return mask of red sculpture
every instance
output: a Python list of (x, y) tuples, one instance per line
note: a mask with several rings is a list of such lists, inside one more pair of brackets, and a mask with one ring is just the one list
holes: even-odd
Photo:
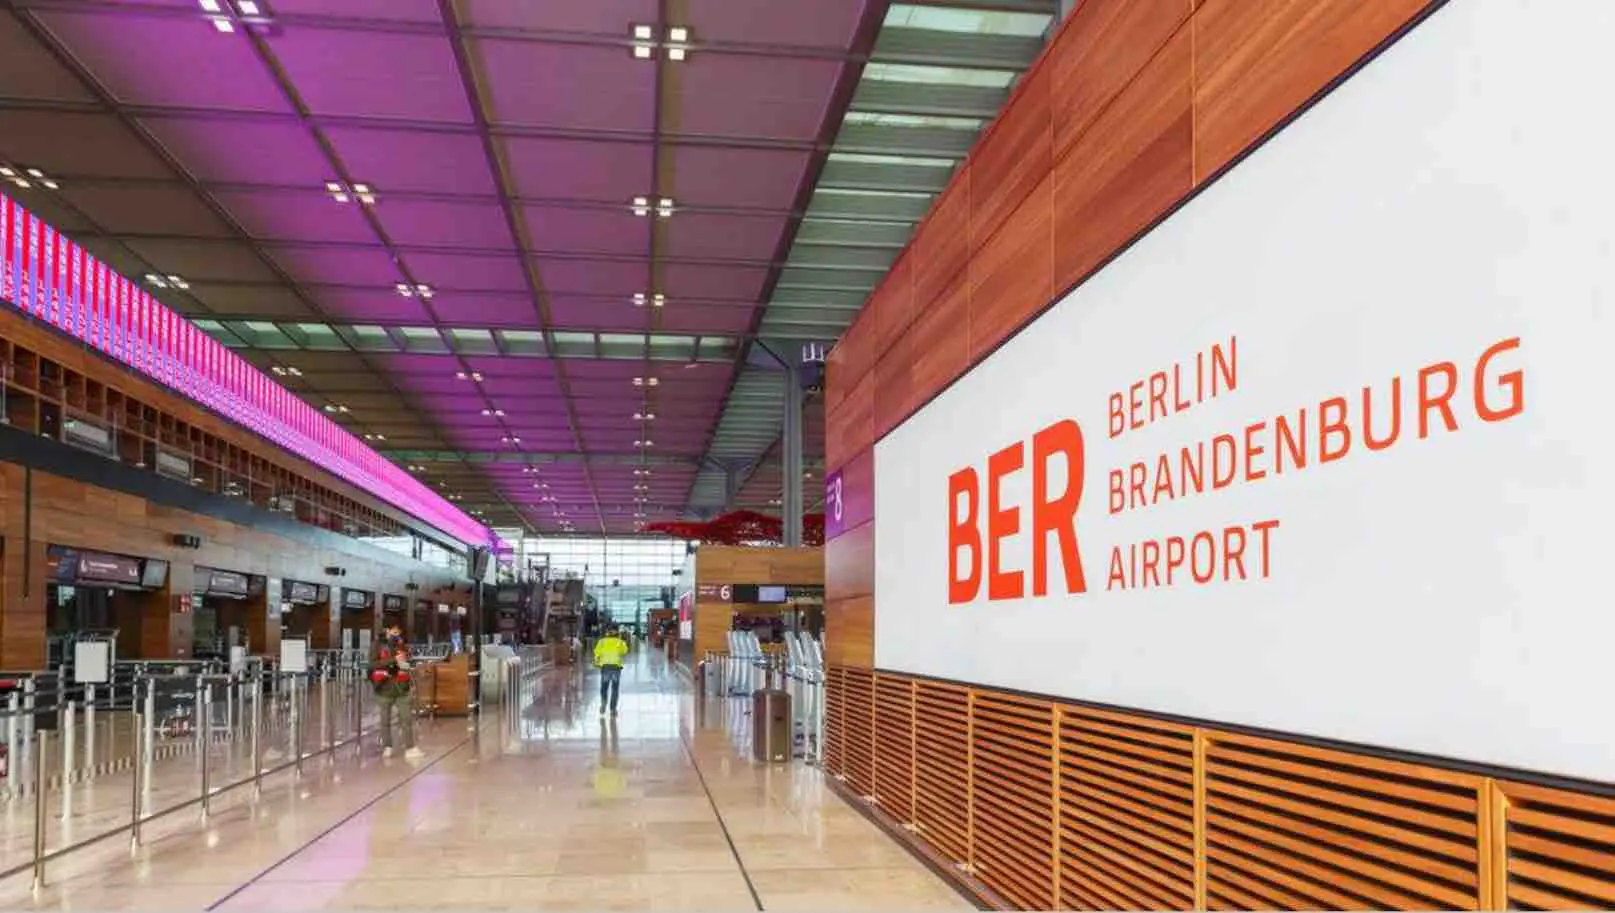
[[(646, 527), (646, 531), (664, 533), (675, 538), (726, 545), (779, 545), (783, 540), (783, 522), (781, 518), (746, 510), (727, 513), (706, 522), (690, 521), (676, 521), (651, 524)], [(822, 546), (824, 542), (824, 514), (806, 514), (803, 519), (803, 545)]]

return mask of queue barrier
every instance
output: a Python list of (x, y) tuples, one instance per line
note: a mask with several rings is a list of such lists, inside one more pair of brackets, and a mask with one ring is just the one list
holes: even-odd
[[(147, 825), (192, 808), (205, 823), (221, 795), (249, 788), (258, 799), (266, 777), (289, 771), (301, 779), (309, 762), (322, 757), (334, 762), (339, 751), (351, 747), (357, 757), (376, 725), (375, 702), (360, 660), (331, 651), (305, 673), (281, 673), (270, 660), (255, 659), (231, 673), (218, 663), (145, 664), (105, 684), (65, 687), (56, 672), (0, 674), (15, 682), (0, 713), (7, 762), (0, 780), (0, 804), (33, 801), (31, 859), (0, 870), (0, 880), (31, 871), (35, 889), (44, 887), (49, 862), (126, 833), (133, 848), (140, 846)], [(130, 776), (129, 811), (122, 824), (90, 833), (77, 833), (74, 841), (54, 848), (47, 846), (51, 820), (72, 821), (78, 785), (122, 774)], [(190, 758), (191, 771), (164, 762)], [(193, 788), (173, 790), (175, 779), (192, 781)], [(165, 782), (160, 792), (154, 782), (160, 769)]]
[(697, 688), (704, 698), (746, 699), (738, 712), (750, 713), (750, 699), (756, 691), (777, 687), (789, 693), (791, 703), (793, 756), (813, 765), (822, 766), (824, 761), (826, 698), (822, 642), (800, 631), (786, 635), (786, 651), (782, 653), (765, 652), (752, 632), (730, 631), (728, 652), (707, 651), (697, 668)]

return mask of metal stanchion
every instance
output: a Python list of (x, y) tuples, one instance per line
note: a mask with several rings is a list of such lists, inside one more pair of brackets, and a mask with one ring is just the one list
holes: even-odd
[(141, 744), (144, 762), (142, 766), (141, 789), (148, 795), (150, 795), (152, 774), (155, 760), (156, 736), (155, 729), (157, 720), (155, 694), (155, 681), (147, 678), (144, 698), (143, 733)]
[(85, 684), (85, 733), (83, 778), (88, 779), (96, 775), (97, 755), (96, 722), (96, 690), (94, 684)]
[(35, 744), (35, 789), (36, 793), (33, 844), (33, 891), (40, 892), (45, 885), (45, 853), (47, 818), (46, 802), (47, 803), (48, 732), (38, 732)]
[(291, 681), (291, 726), (290, 739), (295, 761), (295, 769), (298, 779), (303, 776), (303, 761), (305, 744), (303, 718), (304, 714), (303, 699), (304, 689), (299, 686), (305, 682), (299, 677)]
[(364, 749), (363, 728), (363, 688), (361, 680), (356, 677), (350, 680), (350, 688), (354, 711), (353, 716), (355, 757), (362, 757)]
[(212, 736), (212, 683), (202, 685), (198, 695), (198, 704), (202, 710), (198, 731), (200, 744), (200, 800), (201, 818), (205, 822), (210, 815), (211, 793), (210, 784)]
[(63, 737), (62, 768), (61, 781), (62, 787), (61, 816), (64, 821), (71, 817), (73, 791), (70, 786), (73, 784), (75, 744), (76, 710), (74, 702), (68, 701), (64, 707), (60, 719), (60, 727)]
[(333, 762), (337, 741), (336, 715), (333, 711), (332, 702), (332, 693), (334, 680), (328, 673), (321, 684), (321, 714), (324, 727), (323, 745), (329, 747), (333, 753)]
[(252, 685), (252, 706), (250, 714), (250, 746), (254, 801), (262, 797), (262, 746), (261, 737), (263, 694), (261, 678), (254, 678)]
[(145, 767), (144, 749), (142, 743), (144, 739), (144, 716), (137, 707), (133, 714), (134, 734), (132, 782), (131, 843), (131, 854), (135, 853), (141, 845), (142, 835), (143, 803), (142, 781)]

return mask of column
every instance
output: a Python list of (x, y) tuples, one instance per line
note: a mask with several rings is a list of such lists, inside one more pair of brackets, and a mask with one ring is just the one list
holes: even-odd
[(804, 398), (799, 371), (795, 366), (788, 366), (785, 371), (785, 411), (781, 446), (783, 485), (783, 545), (790, 547), (802, 545), (803, 509), (803, 419)]
[(139, 659), (191, 659), (194, 636), (194, 564), (176, 561), (171, 563), (166, 585), (163, 589), (123, 594), (139, 614)]
[(339, 625), (342, 587), (337, 585), (327, 587), (328, 598), (323, 604), (306, 607), (310, 617), (309, 648), (319, 650), (337, 649), (340, 645)]
[(281, 637), (281, 610), (283, 581), (280, 577), (266, 577), (262, 598), (249, 597), (244, 611), (249, 655), (278, 656)]

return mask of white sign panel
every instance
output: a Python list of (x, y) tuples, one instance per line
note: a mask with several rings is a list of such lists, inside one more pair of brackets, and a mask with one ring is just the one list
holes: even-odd
[(1448, 5), (876, 446), (876, 662), (882, 668), (1549, 772), (1615, 781), (1615, 725), (1607, 724), (1615, 680), (1615, 614), (1604, 605), (1610, 544), (1602, 532), (1615, 508), (1615, 433), (1603, 371), (1615, 321), (1615, 121), (1601, 115), (1615, 71), (1604, 37), (1615, 32), (1615, 4), (1604, 0), (1465, 0)]
[(283, 638), (280, 643), (280, 672), (289, 673), (306, 673), (308, 669), (308, 641), (300, 638)]
[(95, 641), (76, 641), (74, 645), (74, 679), (76, 684), (104, 684), (109, 682), (112, 663), (112, 641), (97, 640)]

